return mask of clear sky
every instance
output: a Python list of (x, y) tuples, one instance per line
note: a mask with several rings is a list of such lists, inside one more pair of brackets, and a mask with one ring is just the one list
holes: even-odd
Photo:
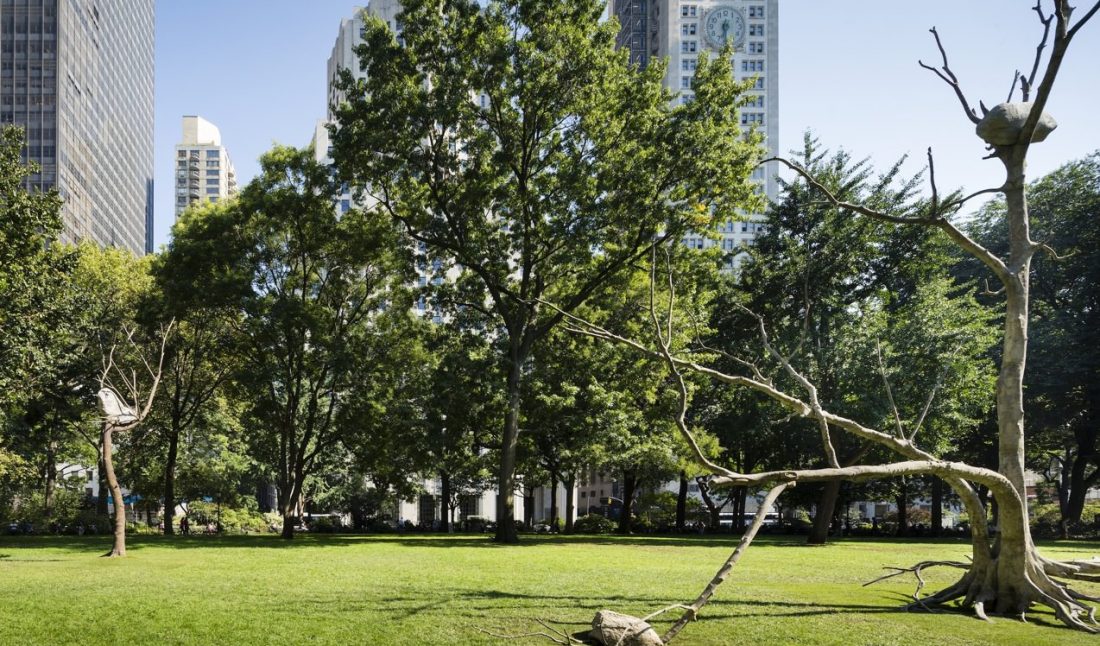
[[(951, 65), (975, 106), (980, 97), (989, 107), (1005, 100), (1015, 69), (1030, 69), (1041, 31), (1030, 0), (833, 0), (780, 0), (780, 150), (800, 147), (803, 132), (809, 128), (830, 148), (843, 147), (858, 157), (869, 156), (882, 168), (906, 153), (916, 158), (906, 169), (915, 172), (923, 165), (925, 148), (933, 147), (941, 192), (957, 186), (972, 190), (998, 185), (1003, 179), (998, 161), (982, 161), (985, 150), (950, 89), (932, 74), (918, 67), (917, 58), (937, 65), (940, 57), (928, 28), (937, 26), (949, 53)], [(324, 117), (326, 64), (342, 18), (351, 16), (356, 4), (342, 0), (162, 0), (157, 3), (156, 153), (155, 244), (166, 244), (173, 219), (173, 147), (179, 139), (182, 115), (199, 114), (219, 127), (243, 186), (257, 171), (257, 157), (274, 143), (308, 145), (317, 119)], [(1099, 16), (1080, 32), (1068, 55), (1048, 109), (1061, 125), (1049, 140), (1032, 148), (1030, 174), (1034, 178), (1100, 147), (1100, 20)]]

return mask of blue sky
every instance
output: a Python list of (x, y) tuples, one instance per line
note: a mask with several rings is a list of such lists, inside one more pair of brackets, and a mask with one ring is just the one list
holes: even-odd
[[(803, 131), (811, 128), (826, 147), (842, 147), (884, 168), (905, 153), (916, 157), (906, 168), (914, 173), (923, 165), (925, 148), (933, 146), (940, 191), (959, 186), (972, 190), (999, 185), (1003, 177), (998, 161), (981, 161), (985, 152), (949, 87), (917, 65), (917, 58), (936, 64), (940, 58), (928, 28), (937, 26), (948, 50), (952, 67), (975, 106), (980, 97), (990, 106), (1005, 100), (1015, 68), (1030, 69), (1040, 30), (1029, 0), (927, 0), (904, 2), (889, 0), (780, 0), (780, 149), (784, 151), (800, 146)], [(186, 114), (198, 114), (219, 126), (243, 184), (257, 172), (257, 157), (274, 143), (308, 145), (316, 120), (324, 116), (326, 64), (341, 18), (352, 15), (355, 3), (340, 0), (163, 0), (157, 3), (156, 154), (155, 245), (166, 244), (173, 219), (173, 147), (180, 137), (180, 118)], [(1033, 147), (1029, 172), (1034, 178), (1100, 147), (1100, 67), (1100, 21), (1098, 17), (1082, 30), (1070, 50), (1048, 109), (1061, 125), (1047, 141)]]

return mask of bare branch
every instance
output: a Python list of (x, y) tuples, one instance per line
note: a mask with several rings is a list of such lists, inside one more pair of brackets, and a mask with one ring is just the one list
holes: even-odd
[(942, 60), (942, 67), (938, 69), (932, 66), (926, 64), (922, 61), (918, 61), (919, 65), (923, 68), (933, 72), (952, 88), (955, 92), (967, 116), (972, 122), (976, 124), (981, 120), (970, 106), (961, 88), (957, 77), (950, 69), (946, 52), (937, 30), (934, 26), (929, 31), (934, 36), (936, 44), (940, 52)]
[(984, 279), (984, 283), (985, 287), (981, 294), (987, 296), (997, 296), (1005, 292), (1005, 287), (1003, 286), (996, 290), (992, 290), (989, 284), (988, 279)]
[(832, 441), (828, 423), (820, 403), (816, 386), (807, 378), (794, 368), (788, 359), (780, 354), (770, 343), (763, 318), (742, 305), (737, 305), (741, 309), (758, 320), (761, 342), (764, 347), (773, 358), (780, 363), (790, 376), (798, 382), (809, 395), (812, 417), (818, 421), (819, 431), (828, 464), (833, 467), (839, 467), (839, 463), (834, 445)]
[(1052, 22), (1055, 17), (1053, 14), (1048, 16), (1044, 15), (1041, 0), (1037, 0), (1035, 7), (1032, 8), (1037, 14), (1040, 21), (1043, 26), (1043, 35), (1036, 49), (1036, 53), (1031, 71), (1028, 77), (1024, 78), (1021, 76), (1022, 86), (1021, 84), (1022, 98), (1023, 102), (1029, 102), (1030, 91), (1034, 84), (1038, 71), (1043, 51), (1046, 47)]
[(892, 390), (884, 361), (883, 361), (880, 342), (876, 340), (876, 355), (881, 375), (887, 396), (894, 418), (896, 426), (896, 436), (903, 439), (906, 436), (901, 418), (893, 396)]
[(767, 514), (774, 504), (776, 500), (788, 487), (786, 482), (771, 489), (760, 504), (751, 524), (742, 537), (737, 547), (697, 598), (686, 610), (684, 614), (661, 638), (662, 642), (667, 644), (691, 621), (695, 621), (698, 612), (709, 600), (718, 588), (728, 577), (733, 568), (750, 545), (764, 521)]
[(944, 231), (954, 242), (988, 266), (1003, 282), (1011, 279), (1006, 265), (1001, 259), (984, 247), (976, 242), (951, 223), (945, 216), (975, 197), (986, 194), (1003, 192), (1003, 187), (989, 188), (976, 191), (963, 197), (940, 204), (938, 210), (927, 217), (918, 218), (892, 215), (860, 205), (844, 201), (838, 198), (807, 171), (787, 159), (778, 156), (761, 160), (760, 164), (773, 161), (781, 163), (797, 173), (824, 196), (834, 207), (844, 209), (882, 221), (898, 224), (917, 224), (937, 227)]

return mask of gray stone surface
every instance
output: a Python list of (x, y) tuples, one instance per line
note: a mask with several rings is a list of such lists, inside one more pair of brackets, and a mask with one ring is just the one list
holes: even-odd
[[(976, 131), (979, 137), (988, 143), (997, 146), (1007, 146), (1015, 144), (1031, 110), (1033, 103), (1003, 103), (996, 106), (977, 124)], [(1032, 138), (1032, 142), (1042, 142), (1057, 126), (1057, 121), (1048, 113), (1044, 112), (1038, 122)]]
[(608, 610), (600, 610), (595, 616), (592, 623), (591, 637), (604, 646), (663, 646), (662, 640), (647, 622), (635, 617)]

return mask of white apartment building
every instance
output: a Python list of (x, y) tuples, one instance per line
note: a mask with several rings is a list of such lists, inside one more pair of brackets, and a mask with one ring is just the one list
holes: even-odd
[(238, 189), (235, 171), (226, 148), (222, 145), (220, 131), (213, 124), (198, 116), (184, 116), (182, 120), (182, 140), (175, 146), (176, 156), (175, 214), (177, 218), (186, 209), (193, 204), (215, 202), (223, 200), (236, 194)]
[[(620, 23), (618, 46), (629, 50), (631, 62), (645, 67), (651, 60), (666, 59), (668, 64), (664, 81), (665, 87), (678, 94), (677, 101), (686, 102), (693, 99), (692, 80), (700, 56), (717, 56), (729, 40), (734, 45), (733, 70), (739, 80), (754, 80), (754, 89), (750, 91), (751, 102), (742, 108), (740, 116), (742, 127), (759, 129), (765, 136), (768, 156), (778, 155), (778, 116), (779, 112), (778, 73), (778, 0), (611, 0), (610, 12)], [(697, 235), (687, 235), (683, 241), (690, 247), (702, 249), (721, 244), (723, 251), (734, 252), (751, 243), (764, 224), (763, 214), (747, 214), (745, 221), (719, 225), (720, 239), (716, 241)], [(772, 164), (754, 171), (753, 176), (769, 200), (774, 201), (778, 195), (777, 167)]]

